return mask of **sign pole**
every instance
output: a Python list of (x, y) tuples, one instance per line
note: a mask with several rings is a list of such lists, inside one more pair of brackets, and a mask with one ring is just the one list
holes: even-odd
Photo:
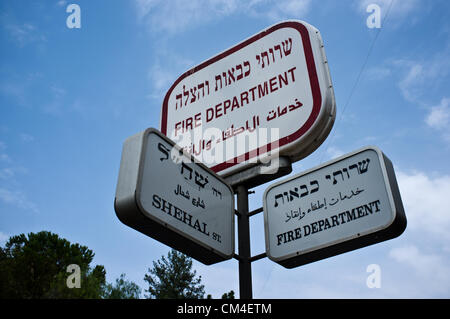
[(240, 299), (252, 299), (252, 280), (251, 271), (250, 248), (250, 235), (249, 214), (248, 191), (247, 187), (243, 185), (238, 185), (236, 188), (237, 197), (238, 221), (238, 236), (239, 270), (239, 279)]

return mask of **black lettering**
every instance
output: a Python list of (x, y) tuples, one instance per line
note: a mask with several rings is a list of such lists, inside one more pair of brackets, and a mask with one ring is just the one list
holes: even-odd
[(355, 218), (356, 220), (355, 210), (355, 208), (351, 210), (351, 214), (350, 211), (346, 211), (345, 214), (346, 212), (347, 222), (354, 220)]
[(356, 209), (358, 213), (358, 218), (364, 217), (365, 215), (363, 208), (363, 206), (360, 206), (356, 208)]
[(206, 231), (207, 224), (206, 223), (202, 223), (203, 227), (202, 233), (203, 232), (205, 235), (209, 236), (210, 234), (210, 233)]
[(306, 225), (303, 227), (304, 231), (304, 235), (305, 237), (309, 235), (310, 233), (311, 235), (311, 229), (310, 225)]
[(336, 215), (332, 215), (334, 216), (331, 216), (332, 221), (332, 225), (331, 227), (339, 226), (338, 216)]
[(294, 233), (291, 229), (291, 231), (288, 231), (287, 235), (288, 237), (288, 242), (293, 241), (294, 239)]
[(346, 212), (343, 212), (339, 214), (341, 224), (344, 224), (345, 222), (344, 217)]
[(369, 205), (366, 204), (363, 206), (365, 211), (365, 215), (369, 215), (369, 213), (372, 214), (373, 212), (371, 203), (369, 203)]
[(153, 196), (153, 200), (152, 205), (153, 206), (158, 209), (160, 209), (161, 205), (160, 201), (161, 199), (158, 195), (154, 194)]
[(192, 215), (189, 214), (183, 211), (183, 218), (182, 222), (186, 224), (187, 224), (192, 227), (191, 223), (192, 221)]
[(376, 208), (375, 212), (379, 212), (380, 210), (378, 206), (379, 203), (380, 205), (380, 200), (377, 200), (369, 204), (372, 205), (372, 204), (375, 205)]
[(319, 230), (318, 230), (319, 232), (322, 231), (322, 227), (324, 226), (325, 222), (323, 219), (318, 221), (318, 226)]
[(175, 205), (174, 207), (174, 211), (175, 209), (174, 216), (172, 216), (178, 220), (182, 221), (182, 218), (181, 213), (183, 213), (183, 211), (177, 207)]
[(277, 246), (279, 246), (280, 245), (282, 240), (283, 234), (278, 234), (277, 237)]
[(294, 230), (295, 234), (295, 239), (297, 239), (301, 238), (301, 228), (297, 228)]
[(194, 224), (193, 228), (201, 232), (202, 232), (199, 221), (197, 219)]
[(325, 230), (332, 227), (328, 220), (328, 218), (326, 218), (325, 221), (325, 225), (324, 230)]
[[(172, 204), (163, 199), (162, 198), (163, 204), (161, 210), (171, 216), (172, 216), (171, 212), (172, 208)], [(166, 206), (166, 202), (168, 205), (170, 206)], [(168, 211), (166, 211), (166, 208), (168, 208)]]
[(313, 234), (317, 232), (318, 232), (318, 224), (317, 222), (313, 222), (312, 224), (311, 222), (312, 234)]

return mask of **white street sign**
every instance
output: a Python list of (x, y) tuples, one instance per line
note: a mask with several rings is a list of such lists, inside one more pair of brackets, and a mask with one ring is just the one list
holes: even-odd
[(310, 154), (324, 141), (331, 129), (335, 118), (335, 105), (334, 94), (323, 44), (319, 31), (311, 25), (301, 21), (284, 21), (266, 29), (229, 49), (187, 71), (177, 79), (167, 93), (163, 103), (161, 117), (161, 131), (200, 161), (222, 176), (231, 175), (259, 162), (267, 163), (271, 157), (279, 155), (286, 156), (294, 162)]
[(288, 268), (294, 267), (399, 236), (406, 228), (406, 219), (392, 164), (388, 158), (376, 147), (366, 147), (272, 185), (265, 191), (263, 199), (266, 243), (266, 252), (269, 258)]
[(210, 264), (230, 258), (234, 255), (234, 199), (232, 189), (218, 176), (204, 165), (193, 162), (192, 158), (185, 156), (179, 148), (174, 147), (174, 143), (155, 129), (148, 129), (127, 139), (124, 144), (115, 201), (116, 214), (123, 223), (192, 257), (206, 264)]

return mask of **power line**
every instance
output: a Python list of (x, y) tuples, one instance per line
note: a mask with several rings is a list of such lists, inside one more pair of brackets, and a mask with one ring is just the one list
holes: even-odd
[[(336, 123), (334, 132), (332, 136), (331, 135), (327, 144), (328, 147), (331, 144), (335, 136), (335, 133), (337, 130), (344, 114), (350, 102), (352, 97), (355, 92), (362, 75), (369, 59), (382, 28), (379, 28), (372, 42), (368, 52), (363, 63), (357, 76), (354, 84), (352, 88), (339, 118)], [(382, 21), (382, 25), (384, 26), (392, 6), (395, 0), (391, 0), (385, 16)], [(322, 161), (327, 148), (325, 146), (320, 159), (320, 164)]]

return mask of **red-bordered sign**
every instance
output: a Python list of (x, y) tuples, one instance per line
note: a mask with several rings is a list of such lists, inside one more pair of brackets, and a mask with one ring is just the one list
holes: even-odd
[[(180, 76), (167, 92), (163, 103), (161, 117), (161, 131), (195, 157), (220, 174), (226, 176), (239, 171), (271, 155), (275, 151), (296, 161), (308, 155), (320, 145), (329, 133), (334, 122), (335, 114), (335, 106), (334, 95), (322, 41), (318, 30), (305, 22), (297, 21), (286, 21), (277, 24), (257, 34), (191, 69)], [(239, 140), (243, 135), (248, 138)], [(249, 142), (253, 138), (257, 143)], [(239, 148), (243, 143), (248, 143), (243, 147)]]

